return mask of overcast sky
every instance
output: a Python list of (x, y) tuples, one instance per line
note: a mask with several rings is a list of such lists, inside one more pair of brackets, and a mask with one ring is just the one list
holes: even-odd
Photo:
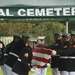
[(50, 6), (54, 5), (52, 6), (59, 5), (75, 5), (75, 0), (0, 0), (0, 6), (5, 6), (12, 5), (16, 5), (21, 4), (22, 5), (26, 5), (39, 6)]

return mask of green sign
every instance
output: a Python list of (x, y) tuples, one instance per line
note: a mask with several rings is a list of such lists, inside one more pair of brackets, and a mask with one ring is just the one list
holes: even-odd
[(66, 17), (70, 16), (68, 17), (72, 16), (71, 17), (75, 16), (75, 7), (0, 7), (0, 18), (3, 17), (12, 17), (10, 18), (15, 17), (22, 17), (26, 18), (30, 17), (34, 18), (37, 17), (35, 18), (42, 17), (52, 17), (50, 18), (55, 17)]

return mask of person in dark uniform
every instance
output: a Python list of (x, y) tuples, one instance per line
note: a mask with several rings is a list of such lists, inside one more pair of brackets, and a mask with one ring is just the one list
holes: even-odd
[(68, 59), (67, 63), (66, 67), (67, 65), (66, 70), (68, 71), (68, 75), (75, 75), (75, 31), (71, 32), (71, 44), (72, 42), (71, 47), (68, 52), (67, 50), (66, 52), (68, 53)]
[(1, 40), (0, 43), (0, 65), (4, 64), (3, 63), (4, 53), (4, 49), (5, 47), (3, 42)]
[[(21, 35), (17, 33), (16, 32), (13, 36), (13, 41), (6, 45), (4, 56), (5, 58), (6, 59), (9, 54), (9, 52), (10, 52), (12, 48), (15, 44), (17, 42), (21, 39)], [(4, 59), (4, 61), (5, 61), (5, 60)]]
[[(69, 73), (66, 75), (75, 75), (75, 32), (71, 33), (71, 40), (72, 44), (71, 47), (65, 50), (62, 50), (60, 53), (61, 56), (65, 56), (64, 57), (66, 61), (65, 66), (65, 70)], [(63, 73), (63, 75), (64, 75), (64, 74)]]
[(20, 54), (18, 59), (12, 69), (17, 75), (28, 75), (29, 70), (30, 72), (31, 67), (30, 64), (31, 66), (32, 54), (32, 50), (34, 46), (35, 48), (37, 40), (36, 38), (29, 38), (28, 42), (28, 46), (22, 50)]
[(5, 47), (4, 43), (0, 40), (0, 67), (3, 71), (4, 69), (3, 68), (3, 64), (4, 52)]
[[(9, 52), (10, 52), (12, 48), (18, 40), (20, 40), (21, 37), (20, 34), (16, 33), (13, 35), (13, 41), (6, 45), (5, 51), (4, 54), (3, 63), (4, 63), (6, 59), (9, 54)], [(2, 66), (3, 74), (6, 75), (6, 71), (4, 67), (5, 66)]]
[[(62, 33), (60, 32), (58, 32), (54, 34), (55, 43), (54, 44), (50, 46), (50, 49), (54, 50), (59, 52), (62, 48), (63, 44), (62, 39)], [(60, 75), (60, 72), (58, 71), (59, 63), (59, 55), (58, 54), (56, 55), (52, 55), (51, 59), (51, 63), (52, 73), (54, 75)]]
[(4, 49), (5, 47), (3, 42), (1, 40), (0, 42), (0, 65), (4, 64), (2, 62), (2, 61), (4, 57)]
[(13, 75), (13, 72), (11, 70), (13, 66), (17, 60), (17, 57), (18, 59), (20, 52), (24, 49), (22, 48), (26, 47), (25, 43), (26, 44), (28, 39), (30, 36), (28, 34), (24, 33), (22, 35), (22, 39), (21, 39), (14, 45), (9, 53), (9, 54), (4, 64), (5, 67), (7, 72), (7, 75)]
[[(61, 75), (68, 75), (68, 72), (64, 69), (66, 69), (66, 64), (65, 66), (67, 59), (66, 61), (66, 56), (60, 55), (59, 60), (59, 70), (61, 71)], [(70, 34), (68, 33), (64, 33), (66, 34), (63, 34), (64, 41), (63, 42), (63, 46), (62, 50), (64, 50), (65, 52), (65, 50), (70, 48), (71, 46), (70, 38)]]

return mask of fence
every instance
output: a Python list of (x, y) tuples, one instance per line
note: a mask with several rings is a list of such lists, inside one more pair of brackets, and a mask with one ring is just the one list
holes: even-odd
[(3, 41), (3, 42), (5, 46), (13, 40), (13, 37), (11, 36), (2, 36), (4, 37), (0, 37), (0, 40)]

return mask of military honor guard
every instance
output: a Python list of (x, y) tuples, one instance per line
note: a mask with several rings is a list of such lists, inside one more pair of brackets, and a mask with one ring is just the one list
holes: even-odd
[(16, 62), (15, 65), (14, 65), (12, 70), (14, 70), (12, 71), (18, 75), (28, 75), (29, 70), (30, 72), (31, 67), (32, 53), (32, 49), (34, 49), (35, 48), (37, 43), (36, 44), (37, 40), (36, 38), (29, 38), (28, 42), (28, 46), (22, 50), (19, 56), (19, 57)]
[[(63, 45), (62, 40), (62, 33), (60, 32), (56, 32), (54, 35), (55, 43), (53, 43), (50, 47), (50, 49), (60, 52), (60, 50), (61, 50)], [(55, 75), (61, 75), (59, 69), (58, 71), (59, 63), (59, 56), (61, 55), (56, 54), (55, 56), (55, 54), (51, 56), (51, 62), (52, 74)]]
[[(70, 48), (67, 50), (66, 50), (65, 54), (66, 53), (68, 57), (67, 60), (66, 67), (66, 71), (68, 71), (68, 75), (75, 75), (75, 32), (74, 30), (71, 34), (71, 41), (72, 45), (71, 43), (71, 48)], [(64, 54), (64, 53), (63, 52), (63, 54)]]
[[(10, 51), (11, 51), (12, 48), (16, 43), (17, 42), (21, 39), (21, 35), (17, 33), (14, 33), (13, 37), (13, 41), (6, 45), (4, 54), (3, 63), (4, 63), (8, 56)], [(5, 67), (3, 66), (2, 65), (3, 71), (3, 75), (7, 75), (5, 74), (7, 73)]]
[(5, 70), (6, 68), (7, 75), (14, 75), (12, 71), (11, 71), (13, 66), (17, 60), (21, 51), (22, 51), (24, 47), (26, 47), (25, 43), (26, 45), (28, 38), (31, 36), (26, 33), (23, 33), (22, 35), (22, 39), (21, 39), (14, 45), (9, 53), (9, 54), (4, 64)]
[[(75, 75), (75, 32), (72, 33), (71, 34), (71, 43), (72, 43), (70, 48), (63, 50), (60, 52), (60, 58), (65, 59), (64, 61), (63, 59), (63, 65), (62, 63), (63, 67), (62, 67), (64, 71), (67, 71), (61, 74), (64, 75)], [(67, 72), (67, 73), (66, 74), (66, 72)]]
[(2, 62), (2, 61), (4, 57), (4, 49), (5, 47), (3, 42), (1, 40), (0, 42), (0, 65), (4, 64)]
[[(61, 51), (57, 53), (59, 54), (60, 55), (59, 60), (59, 69), (61, 73), (61, 75), (68, 75), (68, 72), (66, 70), (66, 66), (67, 60), (66, 59), (67, 55), (63, 55), (58, 53), (61, 53)], [(63, 46), (62, 51), (64, 50), (65, 51), (71, 47), (70, 37), (71, 37), (69, 33), (64, 33), (62, 37), (64, 38), (63, 42)]]
[(13, 37), (13, 41), (12, 41), (8, 44), (6, 45), (5, 49), (4, 58), (4, 62), (5, 60), (8, 56), (10, 51), (11, 51), (12, 48), (15, 44), (17, 42), (21, 39), (21, 35), (18, 33), (14, 33)]
[(2, 65), (3, 67), (3, 63), (4, 53), (4, 48), (5, 48), (4, 44), (0, 39), (0, 69), (1, 67), (3, 71)]

